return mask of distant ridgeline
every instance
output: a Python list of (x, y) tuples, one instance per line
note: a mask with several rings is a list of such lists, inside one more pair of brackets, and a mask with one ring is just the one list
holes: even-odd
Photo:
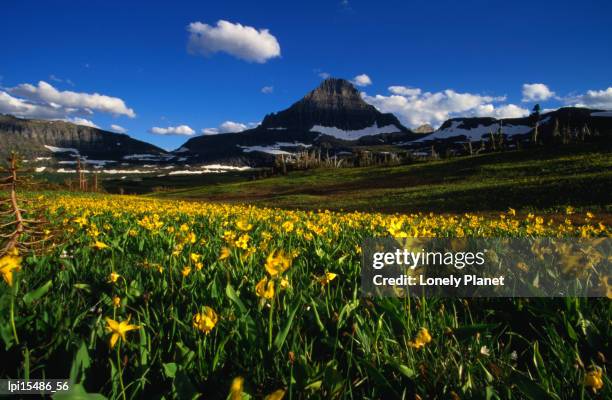
[(285, 110), (267, 115), (258, 127), (241, 132), (193, 137), (176, 150), (167, 152), (151, 144), (124, 135), (62, 121), (27, 120), (0, 114), (0, 156), (4, 157), (14, 149), (26, 158), (47, 158), (68, 164), (78, 157), (99, 167), (107, 165), (171, 164), (175, 165), (220, 164), (238, 166), (277, 166), (283, 168), (307, 168), (321, 166), (330, 167), (404, 163), (414, 160), (509, 150), (535, 146), (553, 146), (579, 142), (609, 141), (612, 135), (612, 111), (594, 110), (583, 108), (563, 108), (543, 114), (534, 114), (528, 117), (507, 119), (483, 118), (454, 118), (444, 122), (436, 131), (426, 125), (412, 131), (402, 125), (393, 114), (380, 112), (371, 105), (367, 104), (348, 80), (331, 78), (325, 80), (314, 90)]

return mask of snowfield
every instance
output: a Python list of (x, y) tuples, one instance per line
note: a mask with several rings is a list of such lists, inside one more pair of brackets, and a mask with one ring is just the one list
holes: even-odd
[[(98, 166), (104, 166), (108, 163), (116, 163), (116, 161), (110, 160), (90, 160), (86, 158), (84, 158), (80, 161), (84, 164), (86, 164)], [(59, 161), (58, 164), (67, 165), (76, 165), (77, 161)]]
[[(112, 169), (108, 170), (101, 170), (95, 171), (95, 173), (112, 174), (147, 174), (155, 172), (155, 171), (130, 170), (123, 170)], [(67, 169), (61, 168), (56, 170), (56, 172), (61, 173), (76, 173), (76, 169)], [(81, 170), (81, 172), (86, 173), (90, 173), (93, 171), (87, 170)]]
[(256, 151), (274, 155), (290, 155), (294, 153), (292, 153), (281, 149), (281, 147), (291, 147), (295, 148), (299, 147), (304, 148), (308, 148), (312, 146), (310, 145), (298, 142), (276, 142), (275, 144), (259, 146), (244, 146), (236, 145), (241, 148), (243, 152), (248, 153)]
[(233, 170), (242, 171), (251, 169), (251, 167), (245, 166), (235, 166), (216, 164), (212, 164), (208, 165), (204, 165), (200, 167), (204, 169), (215, 170)]
[(159, 156), (154, 154), (132, 154), (130, 155), (123, 156), (124, 161), (125, 160), (146, 160), (155, 159), (159, 158)]
[(47, 145), (45, 145), (43, 146), (54, 153), (58, 153), (69, 152), (77, 154), (79, 154), (79, 152), (77, 149), (73, 148), (64, 148)]
[(334, 127), (327, 127), (319, 125), (313, 126), (310, 130), (311, 132), (315, 132), (334, 137), (338, 139), (351, 141), (360, 139), (361, 137), (375, 135), (385, 133), (393, 133), (400, 132), (400, 130), (396, 125), (392, 124), (381, 127), (375, 122), (372, 126), (358, 130), (344, 130)]
[[(455, 137), (465, 136), (469, 140), (474, 141), (481, 140), (483, 135), (489, 135), (491, 132), (496, 133), (498, 129), (498, 124), (485, 125), (479, 124), (477, 127), (469, 129), (459, 128), (458, 126), (462, 124), (462, 121), (452, 121), (450, 127), (436, 131), (431, 134), (416, 140), (408, 143), (415, 143), (438, 139), (447, 139)], [(523, 125), (503, 125), (502, 130), (503, 134), (510, 136), (529, 133), (532, 129), (532, 127)]]

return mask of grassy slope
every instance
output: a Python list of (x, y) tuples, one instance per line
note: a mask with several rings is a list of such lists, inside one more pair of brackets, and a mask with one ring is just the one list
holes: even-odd
[(327, 169), (293, 172), (288, 175), (254, 181), (214, 184), (153, 194), (160, 197), (232, 202), (247, 202), (260, 205), (294, 208), (319, 208), (390, 212), (427, 211), (451, 212), (503, 210), (509, 207), (528, 209), (549, 209), (569, 204), (594, 208), (608, 208), (612, 203), (610, 191), (612, 184), (612, 159), (609, 145), (603, 146), (584, 145), (579, 147), (569, 147), (490, 154), (404, 166), (339, 169)]

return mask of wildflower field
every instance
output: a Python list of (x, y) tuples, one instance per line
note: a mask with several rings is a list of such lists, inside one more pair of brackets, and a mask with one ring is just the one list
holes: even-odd
[(70, 378), (82, 398), (102, 398), (97, 393), (109, 398), (169, 398), (246, 399), (250, 398), (289, 399), (314, 398), (393, 399), (459, 398), (510, 399), (612, 398), (608, 374), (612, 308), (608, 298), (516, 299), (362, 298), (360, 292), (360, 247), (365, 237), (610, 237), (610, 230), (594, 214), (567, 209), (564, 216), (553, 219), (544, 214), (517, 214), (513, 208), (497, 216), (417, 214), (410, 215), (301, 211), (120, 196), (55, 193), (28, 193), (50, 221), (44, 250), (32, 254), (13, 252), (0, 261), (0, 377)]

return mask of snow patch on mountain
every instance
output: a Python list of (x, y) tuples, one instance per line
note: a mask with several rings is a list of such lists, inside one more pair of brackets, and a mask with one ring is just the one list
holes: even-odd
[(65, 148), (52, 146), (48, 145), (45, 145), (43, 146), (54, 153), (62, 153), (69, 152), (77, 154), (79, 154), (79, 152), (77, 149), (73, 148)]
[[(85, 157), (82, 161), (83, 164), (87, 164), (99, 166), (104, 166), (108, 163), (114, 163), (117, 161), (109, 160), (90, 160), (86, 158)], [(60, 161), (57, 163), (62, 164), (69, 165), (73, 165), (77, 164), (77, 161)]]
[(231, 170), (242, 171), (251, 169), (251, 167), (245, 166), (234, 166), (218, 164), (211, 164), (207, 165), (204, 165), (200, 167), (204, 169), (215, 170)]
[[(463, 124), (463, 121), (452, 121), (451, 126), (437, 131), (420, 139), (413, 141), (413, 143), (439, 139), (446, 139), (464, 136), (468, 140), (481, 140), (484, 135), (488, 135), (491, 133), (496, 133), (499, 127), (497, 124), (486, 125), (480, 124), (474, 128), (459, 128), (459, 126)], [(502, 125), (502, 133), (509, 136), (529, 133), (532, 129), (532, 127), (523, 125)]]
[(298, 142), (276, 142), (276, 143), (269, 145), (246, 146), (242, 146), (238, 145), (244, 153), (257, 152), (261, 152), (269, 154), (278, 155), (289, 155), (294, 154), (281, 148), (308, 148), (312, 146), (310, 145)]
[(334, 127), (327, 127), (319, 125), (313, 126), (310, 130), (311, 132), (315, 132), (334, 137), (338, 139), (351, 141), (360, 139), (361, 137), (381, 134), (384, 133), (395, 133), (401, 131), (396, 125), (392, 124), (380, 127), (376, 121), (372, 126), (358, 130), (344, 130)]

